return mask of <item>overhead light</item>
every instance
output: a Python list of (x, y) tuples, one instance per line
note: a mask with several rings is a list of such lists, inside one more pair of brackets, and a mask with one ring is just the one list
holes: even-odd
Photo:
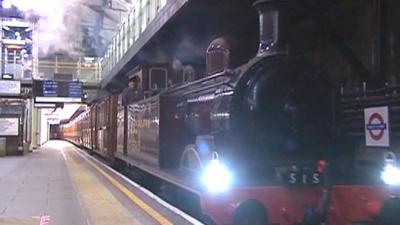
[(16, 45), (7, 45), (6, 48), (9, 49), (13, 50), (18, 49), (24, 48), (22, 47), (24, 46)]
[(8, 9), (12, 7), (12, 1), (10, 0), (3, 0), (2, 5), (3, 8)]
[(92, 62), (90, 61), (94, 61), (94, 57), (84, 57), (84, 60), (88, 62), (88, 61)]
[(21, 36), (20, 32), (16, 31), (18, 32), (15, 32), (15, 35), (14, 33), (16, 40), (21, 40)]

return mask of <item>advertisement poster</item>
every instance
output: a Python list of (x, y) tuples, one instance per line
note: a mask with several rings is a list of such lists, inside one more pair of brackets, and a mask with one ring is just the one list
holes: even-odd
[(0, 118), (0, 136), (18, 136), (19, 134), (19, 119), (17, 118)]
[(21, 85), (20, 81), (2, 80), (0, 80), (0, 95), (15, 96), (17, 96), (21, 94)]

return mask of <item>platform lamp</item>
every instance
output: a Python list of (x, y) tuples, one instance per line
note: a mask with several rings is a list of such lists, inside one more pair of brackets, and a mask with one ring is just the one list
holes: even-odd
[(83, 100), (84, 101), (88, 100), (88, 96), (87, 92), (84, 92), (82, 96)]
[(2, 3), (2, 8), (9, 9), (13, 6), (11, 5), (13, 5), (11, 0), (3, 0)]

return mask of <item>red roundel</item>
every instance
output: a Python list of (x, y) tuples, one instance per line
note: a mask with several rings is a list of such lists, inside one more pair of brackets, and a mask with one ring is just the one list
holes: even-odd
[[(383, 137), (385, 131), (387, 126), (386, 125), (382, 117), (379, 113), (373, 113), (370, 117), (368, 122), (367, 127), (369, 134), (373, 140), (378, 141)], [(378, 131), (379, 132), (374, 132), (374, 131)], [(376, 123), (377, 122), (379, 123)]]

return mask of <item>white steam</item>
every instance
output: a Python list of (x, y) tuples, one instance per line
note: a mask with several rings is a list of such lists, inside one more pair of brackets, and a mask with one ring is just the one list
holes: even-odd
[(12, 4), (25, 13), (27, 17), (33, 17), (38, 18), (38, 22), (39, 34), (38, 38), (39, 52), (40, 55), (45, 55), (57, 52), (65, 52), (71, 55), (76, 55), (80, 53), (76, 51), (77, 47), (77, 44), (80, 43), (82, 36), (79, 24), (80, 19), (79, 16), (83, 16), (82, 5), (85, 0), (12, 0)]

